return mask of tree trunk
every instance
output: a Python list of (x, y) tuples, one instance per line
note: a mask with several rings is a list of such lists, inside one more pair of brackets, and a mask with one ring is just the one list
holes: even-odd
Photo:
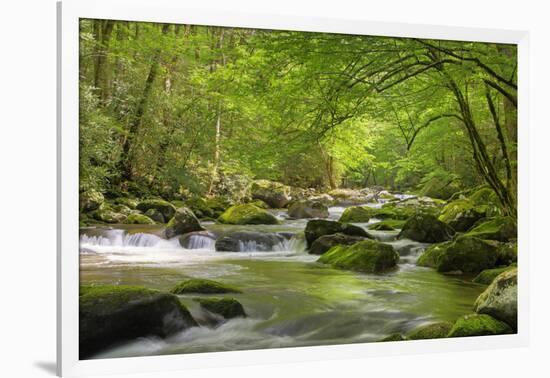
[(109, 75), (108, 62), (109, 45), (115, 21), (111, 20), (99, 20), (101, 21), (96, 21), (98, 24), (95, 28), (98, 37), (95, 54), (96, 60), (94, 78), (94, 86), (98, 94), (101, 103), (105, 104), (107, 100)]

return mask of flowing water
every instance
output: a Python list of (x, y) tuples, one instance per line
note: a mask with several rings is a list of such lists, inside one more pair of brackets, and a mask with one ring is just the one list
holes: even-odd
[[(318, 256), (306, 254), (303, 233), (307, 220), (292, 220), (287, 218), (285, 211), (273, 211), (283, 222), (279, 225), (238, 226), (203, 223), (204, 227), (216, 238), (235, 231), (278, 232), (288, 236), (279, 243), (269, 248), (253, 243), (241, 243), (239, 252), (215, 252), (213, 237), (198, 235), (189, 241), (188, 250), (181, 247), (177, 238), (166, 240), (161, 237), (162, 229), (158, 226), (138, 226), (122, 225), (109, 228), (81, 229), (80, 250), (80, 282), (131, 285), (138, 285), (168, 291), (177, 283), (189, 277), (214, 279), (240, 288), (244, 293), (230, 295), (242, 302), (248, 317), (230, 320), (216, 327), (209, 325), (206, 315), (192, 299), (195, 295), (181, 296), (182, 301), (202, 326), (186, 330), (167, 339), (142, 338), (99, 354), (97, 358), (204, 352), (282, 347), (324, 345), (376, 341), (392, 333), (406, 333), (421, 325), (436, 321), (453, 321), (460, 316), (472, 312), (472, 305), (484, 287), (457, 277), (442, 275), (430, 269), (415, 266), (415, 261), (427, 245), (408, 240), (395, 240), (396, 231), (369, 231), (378, 239), (391, 245), (399, 252), (401, 259), (397, 271), (382, 275), (371, 275), (333, 269), (316, 262)], [(330, 219), (338, 219), (345, 208), (334, 207), (330, 209)], [(370, 224), (356, 224), (365, 228)]]

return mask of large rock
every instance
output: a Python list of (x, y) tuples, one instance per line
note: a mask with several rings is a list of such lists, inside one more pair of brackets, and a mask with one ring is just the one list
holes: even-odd
[(144, 215), (145, 215), (154, 221), (158, 223), (166, 223), (166, 220), (163, 215), (159, 210), (151, 208), (152, 209), (147, 210)]
[(318, 255), (322, 255), (333, 247), (337, 245), (351, 245), (355, 243), (360, 241), (365, 240), (365, 237), (356, 236), (352, 236), (341, 233), (335, 233), (337, 234), (325, 235), (320, 237), (315, 240), (311, 245), (309, 249), (310, 254)]
[(160, 212), (163, 216), (165, 220), (171, 219), (174, 215), (176, 211), (176, 207), (169, 202), (161, 199), (149, 199), (141, 201), (136, 208), (141, 211), (145, 213), (150, 209), (154, 209)]
[(191, 232), (199, 231), (203, 231), (204, 229), (200, 224), (199, 220), (195, 216), (192, 211), (184, 207), (182, 207), (177, 209), (172, 219), (168, 223), (165, 230), (165, 236), (169, 238)]
[(139, 287), (123, 286), (82, 287), (79, 299), (79, 353), (82, 360), (111, 346), (127, 341), (148, 336), (164, 337), (197, 325), (195, 321), (187, 310), (175, 295)]
[(290, 187), (280, 183), (267, 180), (257, 180), (253, 182), (251, 189), (251, 194), (253, 199), (259, 199), (265, 202), (273, 208), (282, 208), (286, 206), (290, 201)]
[(509, 265), (517, 262), (517, 242), (504, 242), (498, 244), (497, 251), (498, 258), (497, 261), (497, 265)]
[(324, 193), (322, 194), (314, 195), (309, 197), (308, 200), (313, 201), (320, 202), (328, 206), (332, 205), (334, 202), (334, 198), (328, 194)]
[(335, 221), (323, 220), (312, 220), (307, 223), (304, 233), (309, 248), (315, 240), (322, 236), (340, 233), (352, 236), (369, 237), (369, 233), (360, 227)]
[(375, 213), (374, 209), (364, 206), (353, 206), (345, 209), (341, 216), (339, 220), (340, 222), (351, 223), (364, 223), (369, 221), (371, 217), (373, 217)]
[(179, 242), (182, 247), (186, 249), (210, 249), (214, 246), (216, 239), (215, 235), (208, 231), (196, 231), (194, 232), (187, 233), (179, 237)]
[(328, 207), (323, 204), (324, 203), (313, 201), (306, 200), (304, 201), (299, 201), (292, 203), (288, 210), (288, 215), (293, 218), (327, 218), (329, 214)]
[(502, 273), (494, 279), (490, 285), (477, 299), (474, 305), (474, 309), (477, 313), (489, 315), (506, 323), (515, 330), (517, 329), (517, 269), (512, 269)]
[(118, 224), (122, 223), (126, 220), (127, 216), (125, 214), (116, 212), (107, 204), (103, 203), (100, 207), (89, 214), (95, 219), (102, 222), (114, 224)]
[(141, 214), (134, 213), (129, 215), (128, 216), (124, 221), (125, 224), (143, 224), (147, 225), (148, 224), (150, 225), (155, 224), (155, 221), (148, 217), (148, 216)]
[(273, 251), (274, 246), (286, 240), (286, 236), (278, 233), (267, 233), (248, 231), (238, 231), (240, 232), (235, 232), (218, 239), (215, 244), (216, 251), (227, 252), (256, 251)]
[(241, 291), (229, 285), (224, 284), (216, 281), (205, 279), (196, 278), (192, 278), (183, 281), (177, 284), (171, 291), (171, 293), (178, 294), (187, 294), (191, 293), (198, 294), (213, 294), (236, 293), (241, 293)]
[(471, 314), (458, 319), (449, 332), (448, 337), (457, 337), (480, 336), (506, 334), (513, 333), (513, 330), (505, 323), (485, 314)]
[(92, 211), (98, 209), (104, 202), (104, 198), (103, 194), (98, 191), (93, 189), (90, 189), (86, 191), (80, 192), (79, 197), (79, 205), (81, 211)]
[(507, 271), (514, 269), (516, 269), (516, 266), (505, 266), (507, 267), (503, 267), (491, 269), (487, 269), (480, 272), (472, 281), (472, 282), (486, 285), (490, 285), (494, 280), (497, 277), (501, 274)]
[(451, 239), (455, 232), (451, 227), (437, 219), (436, 217), (430, 214), (420, 214), (420, 213), (413, 216), (407, 220), (398, 236), (399, 240), (405, 238), (420, 242), (435, 243), (446, 241)]
[(198, 302), (202, 308), (210, 312), (223, 317), (225, 319), (229, 319), (239, 317), (246, 317), (246, 314), (242, 304), (233, 298), (194, 298), (194, 300)]
[(461, 236), (452, 241), (434, 245), (425, 250), (421, 256), (417, 259), (417, 265), (435, 268), (440, 272), (448, 272), (479, 273), (480, 271), (494, 267), (497, 260), (497, 254), (495, 245), (476, 238), (465, 236)]
[(370, 240), (364, 240), (349, 246), (338, 245), (332, 248), (320, 257), (318, 261), (322, 263), (328, 264), (336, 268), (340, 269), (356, 271), (367, 273), (382, 273), (395, 268), (400, 256), (390, 245)]
[(483, 239), (502, 241), (507, 241), (517, 239), (517, 228), (515, 220), (509, 216), (503, 217), (499, 216), (497, 217), (489, 218), (478, 221), (466, 234)]
[(363, 223), (368, 222), (371, 218), (384, 219), (406, 220), (412, 216), (417, 212), (416, 208), (407, 206), (401, 207), (392, 202), (384, 205), (380, 208), (374, 208), (366, 206), (354, 206), (346, 208), (339, 219), (340, 222), (351, 223)]
[(388, 219), (369, 225), (369, 230), (382, 231), (393, 231), (397, 229), (401, 229), (405, 223), (405, 221), (401, 220)]
[(450, 225), (455, 230), (459, 232), (463, 232), (469, 229), (479, 220), (486, 216), (487, 206), (481, 205), (476, 206), (474, 203), (467, 199), (458, 199), (447, 204), (442, 210), (438, 218), (441, 221)]
[(422, 326), (416, 329), (410, 334), (408, 335), (408, 339), (413, 340), (431, 339), (442, 338), (446, 338), (452, 327), (454, 324), (447, 322), (437, 322), (439, 323), (434, 323), (424, 326)]
[(334, 189), (327, 193), (334, 199), (334, 203), (341, 205), (347, 205), (362, 204), (375, 201), (375, 193), (371, 191), (363, 190), (348, 189), (344, 188), (337, 188), (339, 189)]
[(218, 219), (221, 223), (242, 225), (247, 224), (277, 224), (279, 223), (276, 217), (267, 211), (251, 204), (241, 204), (232, 206), (226, 210), (223, 214), (220, 215)]

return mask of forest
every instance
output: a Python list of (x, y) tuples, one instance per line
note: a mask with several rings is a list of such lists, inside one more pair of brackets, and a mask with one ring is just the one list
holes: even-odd
[(79, 77), (80, 197), (80, 355), (81, 359), (341, 344), (517, 333), (517, 46), (493, 43), (137, 22), (84, 19), (80, 21)]

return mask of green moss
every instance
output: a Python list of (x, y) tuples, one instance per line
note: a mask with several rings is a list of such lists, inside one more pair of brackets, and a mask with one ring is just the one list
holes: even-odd
[(255, 200), (248, 202), (248, 204), (253, 205), (261, 209), (269, 209), (269, 205), (263, 201), (258, 199), (259, 200)]
[(155, 209), (161, 213), (166, 220), (170, 219), (174, 216), (176, 209), (174, 205), (167, 201), (160, 199), (148, 199), (142, 201), (137, 205), (137, 209), (143, 212), (145, 212), (150, 209)]
[(428, 339), (445, 338), (448, 334), (453, 326), (453, 324), (448, 322), (438, 322), (421, 327), (413, 331), (408, 337), (409, 339), (414, 340)]
[(393, 231), (397, 229), (401, 229), (406, 221), (400, 220), (390, 219), (386, 219), (386, 220), (379, 222), (373, 224), (369, 226), (370, 231), (371, 230), (384, 231)]
[(124, 221), (125, 224), (155, 224), (155, 223), (152, 219), (145, 215), (141, 214), (130, 214)]
[(124, 205), (131, 209), (136, 209), (139, 202), (137, 199), (125, 197), (119, 197), (112, 201), (116, 204)]
[(341, 216), (339, 220), (341, 222), (350, 223), (354, 222), (355, 223), (359, 223), (368, 222), (374, 213), (372, 209), (368, 207), (364, 206), (353, 206), (345, 209)]
[(321, 237), (321, 236), (341, 233), (352, 236), (369, 237), (369, 235), (363, 228), (354, 225), (321, 219), (317, 219), (315, 220), (308, 221), (304, 232), (308, 247), (310, 247), (314, 241)]
[(226, 319), (238, 317), (246, 317), (246, 314), (242, 304), (233, 298), (194, 298), (201, 306), (203, 308), (213, 313), (220, 315)]
[(513, 266), (509, 266), (505, 267), (492, 269), (488, 269), (484, 270), (477, 275), (473, 280), (473, 282), (488, 285), (499, 275), (504, 272), (516, 268)]
[(517, 299), (518, 295), (517, 286), (517, 280), (518, 272), (517, 268), (513, 268), (499, 274), (492, 282), (483, 293), (479, 295), (474, 304), (474, 311), (481, 314), (486, 314), (491, 316), (506, 323), (514, 329), (517, 329)]
[(339, 245), (333, 247), (319, 258), (318, 262), (328, 264), (336, 268), (367, 273), (381, 273), (394, 268), (399, 260), (399, 254), (389, 245), (370, 240), (364, 240), (349, 246)]
[(451, 227), (437, 219), (434, 215), (425, 213), (424, 214), (418, 213), (407, 220), (403, 226), (398, 238), (406, 238), (420, 242), (433, 243), (443, 242), (451, 239), (455, 232)]
[(517, 228), (515, 220), (509, 216), (503, 217), (499, 217), (490, 218), (484, 219), (476, 223), (466, 234), (467, 235), (485, 239), (501, 241), (508, 241), (517, 238)]
[(384, 342), (399, 341), (404, 341), (408, 340), (407, 338), (402, 335), (398, 333), (394, 333), (378, 341), (380, 342)]
[(230, 224), (279, 224), (277, 218), (265, 210), (261, 209), (256, 206), (249, 204), (233, 205), (217, 218), (221, 223)]
[(459, 271), (463, 273), (477, 273), (485, 269), (494, 268), (497, 259), (496, 248), (493, 244), (479, 239), (466, 236), (462, 236), (457, 238), (453, 241), (434, 245), (425, 250), (417, 261), (417, 265), (435, 268), (440, 272), (452, 272)]
[(181, 282), (170, 291), (175, 294), (186, 294), (190, 293), (209, 294), (238, 293), (241, 293), (241, 291), (231, 286), (220, 283), (216, 281), (205, 279), (200, 279), (195, 278), (187, 280)]
[(447, 204), (442, 210), (438, 218), (439, 220), (448, 224), (457, 231), (462, 232), (468, 230), (473, 224), (486, 215), (487, 206), (483, 205), (476, 205), (471, 201), (467, 199), (458, 199)]
[(480, 336), (490, 335), (509, 334), (514, 331), (507, 324), (496, 319), (488, 315), (482, 314), (470, 314), (472, 315), (467, 315), (457, 320), (449, 332), (448, 337), (457, 337)]

